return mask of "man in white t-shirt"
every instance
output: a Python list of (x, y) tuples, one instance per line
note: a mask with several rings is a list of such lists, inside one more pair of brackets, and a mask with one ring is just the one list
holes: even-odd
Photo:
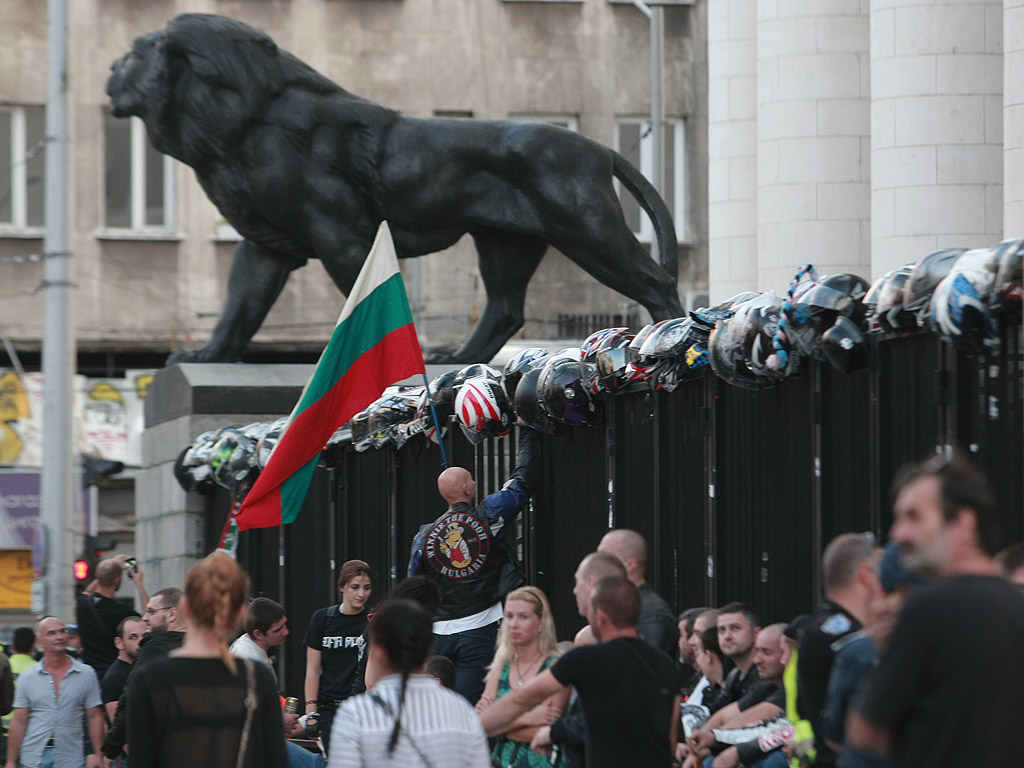
[(282, 605), (268, 598), (260, 597), (252, 600), (248, 607), (243, 625), (246, 632), (231, 645), (230, 650), (233, 655), (243, 658), (249, 658), (272, 668), (268, 653), (270, 648), (283, 644), (289, 633), (286, 616)]
[[(231, 654), (241, 658), (247, 658), (273, 669), (268, 653), (271, 648), (282, 645), (289, 633), (286, 615), (282, 606), (269, 598), (259, 597), (250, 602), (243, 624), (245, 631), (230, 647)], [(321, 756), (306, 750), (289, 741), (286, 744), (290, 768), (321, 768), (326, 763)], [(286, 735), (293, 737), (302, 735), (304, 730), (296, 714), (283, 713)]]

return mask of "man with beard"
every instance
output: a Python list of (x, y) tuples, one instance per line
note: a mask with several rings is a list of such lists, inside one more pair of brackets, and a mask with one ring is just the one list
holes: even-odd
[(736, 701), (749, 692), (759, 679), (757, 670), (753, 663), (754, 641), (760, 629), (758, 617), (752, 608), (744, 603), (733, 602), (720, 609), (717, 619), (718, 639), (722, 653), (735, 664), (735, 668), (729, 671), (723, 686), (729, 701)]
[(1024, 641), (1024, 598), (1019, 587), (1004, 578), (993, 558), (1002, 545), (1000, 517), (987, 479), (960, 454), (942, 455), (899, 471), (895, 483), (894, 521), (889, 536), (900, 546), (903, 567), (936, 582), (919, 588), (905, 603), (863, 700), (856, 704), (848, 724), (847, 743), (854, 748), (891, 756), (895, 768), (950, 768), (971, 765), (999, 768), (1024, 767), (1019, 741), (1024, 729), (1024, 708), (1020, 704), (1020, 693), (1024, 688), (1024, 667), (1019, 660)]
[(143, 619), (136, 617), (127, 617), (121, 621), (117, 628), (115, 643), (118, 650), (118, 657), (108, 669), (101, 682), (101, 695), (108, 721), (112, 721), (117, 709), (117, 703), (125, 687), (130, 672), (137, 656), (140, 643), (146, 633), (147, 627)]
[[(143, 613), (143, 619), (149, 630), (140, 645), (132, 670), (137, 670), (155, 660), (163, 657), (181, 646), (184, 640), (186, 627), (183, 613), (180, 609), (180, 604), (183, 594), (181, 588), (169, 587), (156, 592), (149, 600)], [(103, 744), (103, 752), (106, 757), (113, 760), (120, 756), (126, 743), (126, 734), (125, 729), (127, 690), (127, 685), (120, 698), (113, 718)]]

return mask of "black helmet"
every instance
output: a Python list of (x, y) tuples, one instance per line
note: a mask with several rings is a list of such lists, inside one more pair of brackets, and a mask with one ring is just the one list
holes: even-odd
[(503, 371), (502, 383), (509, 401), (514, 400), (518, 384), (525, 372), (543, 364), (550, 354), (542, 348), (526, 348), (515, 354), (505, 365)]
[(454, 414), (455, 391), (454, 390), (457, 371), (449, 371), (434, 378), (429, 384), (427, 391), (422, 394), (418, 406), (417, 414), (424, 426), (433, 424), (433, 415), (431, 411), (431, 403), (436, 411), (438, 421), (442, 428), (446, 427), (450, 416)]
[(820, 359), (819, 343), (822, 333), (833, 325), (838, 317), (848, 317), (859, 327), (863, 322), (865, 309), (861, 301), (867, 293), (868, 282), (859, 276), (847, 273), (838, 273), (823, 278), (813, 284), (799, 297), (792, 320), (787, 326), (786, 332), (798, 351), (805, 357), (816, 357)]
[(910, 277), (904, 288), (903, 304), (906, 311), (914, 313), (917, 317), (919, 325), (925, 325), (927, 321), (931, 296), (941, 280), (946, 276), (960, 255), (967, 250), (963, 248), (954, 248), (935, 251), (919, 259), (912, 269)]
[(557, 421), (572, 426), (594, 426), (600, 423), (603, 417), (603, 412), (600, 403), (589, 396), (580, 378), (579, 362), (564, 358), (550, 360), (544, 367), (538, 381), (538, 390), (545, 412)]
[(742, 329), (742, 323), (736, 322), (734, 318), (727, 318), (717, 321), (708, 341), (708, 350), (711, 368), (716, 375), (732, 385), (746, 389), (760, 389), (768, 385), (770, 381), (753, 373), (742, 357), (742, 345), (731, 325), (734, 321), (736, 326)]
[(538, 381), (542, 372), (542, 367), (534, 367), (524, 373), (521, 377), (515, 393), (514, 402), (514, 409), (518, 417), (527, 425), (536, 430), (550, 434), (556, 434), (568, 431), (568, 427), (556, 421), (547, 414), (541, 406), (538, 391)]
[(866, 365), (867, 358), (865, 338), (860, 329), (852, 320), (846, 317), (839, 317), (833, 326), (824, 332), (821, 339), (821, 351), (824, 358), (835, 368), (844, 373), (849, 373)]

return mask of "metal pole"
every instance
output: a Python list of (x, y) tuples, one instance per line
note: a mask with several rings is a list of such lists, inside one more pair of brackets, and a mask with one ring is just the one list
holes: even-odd
[[(650, 38), (651, 60), (650, 72), (651, 88), (651, 147), (652, 157), (650, 181), (659, 194), (663, 194), (663, 157), (662, 74), (662, 55), (661, 8), (656, 5), (652, 6), (642, 0), (632, 0), (634, 6), (648, 17), (650, 24)], [(657, 238), (652, 236), (651, 247), (651, 257), (658, 262)]]
[(68, 0), (48, 0), (48, 62), (47, 85), (44, 268), (44, 333), (41, 366), (44, 376), (43, 440), (43, 464), (41, 472), (41, 518), (46, 542), (43, 604), (46, 612), (67, 621), (74, 620), (71, 577), (73, 512), (72, 479), (72, 351), (69, 303), (70, 298), (69, 261), (67, 72)]

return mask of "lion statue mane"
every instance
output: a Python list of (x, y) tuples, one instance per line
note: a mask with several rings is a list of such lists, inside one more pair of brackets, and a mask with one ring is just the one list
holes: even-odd
[[(382, 220), (388, 221), (400, 259), (441, 251), (469, 233), (475, 242), (488, 301), (473, 334), (448, 362), (488, 361), (523, 324), (526, 286), (550, 244), (598, 280), (646, 307), (655, 320), (682, 315), (676, 287), (677, 244), (671, 216), (662, 199), (644, 177), (617, 152), (575, 133), (552, 125), (470, 119), (410, 118), (346, 91), (282, 49), (267, 35), (238, 21), (214, 15), (186, 14), (174, 18), (166, 28), (137, 38), (129, 52), (113, 64), (107, 88), (116, 117), (140, 116), (155, 148), (193, 167), (205, 192), (242, 237), (234, 253), (224, 309), (208, 343), (200, 349), (175, 352), (167, 361), (238, 361), (283, 288), (291, 271), (318, 257), (342, 293), (349, 294)], [(627, 226), (613, 184), (615, 178), (636, 198), (652, 219), (663, 267), (652, 259)]]

